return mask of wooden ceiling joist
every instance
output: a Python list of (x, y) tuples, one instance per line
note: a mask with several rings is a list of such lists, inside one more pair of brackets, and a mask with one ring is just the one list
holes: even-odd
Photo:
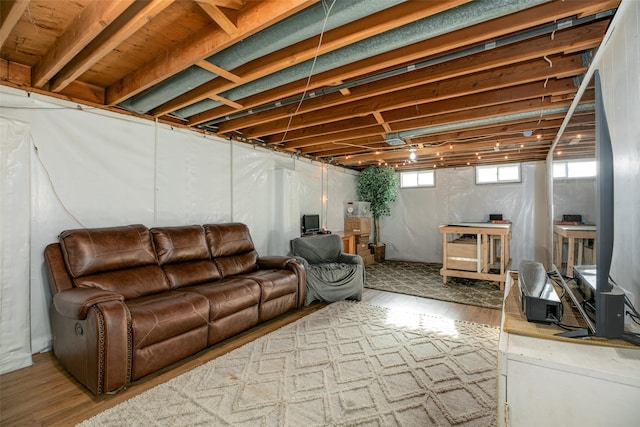
[[(319, 0), (3, 0), (0, 4), (0, 84), (174, 125), (301, 155), (357, 170), (372, 164), (389, 164), (407, 170), (545, 159), (587, 67), (602, 39), (621, 0), (549, 1), (477, 23), (447, 22), (440, 17), (481, 16), (484, 12), (471, 0), (406, 1), (375, 11), (364, 1), (353, 4), (353, 21), (345, 22), (347, 15), (328, 15), (326, 32), (315, 37), (301, 36), (294, 27), (274, 53), (246, 57), (238, 51), (236, 65), (222, 66), (216, 54), (228, 48), (234, 48), (265, 28), (297, 21), (299, 12), (323, 15)], [(566, 159), (593, 155), (593, 89), (586, 88), (580, 105), (556, 147)], [(400, 47), (394, 39), (384, 53), (364, 55), (357, 43), (386, 43), (385, 38), (409, 23), (417, 31), (426, 27), (440, 35)], [(356, 49), (359, 54), (349, 60), (319, 61), (318, 73), (286, 83), (276, 83), (274, 73), (288, 74), (289, 68), (327, 53), (345, 58)], [(389, 134), (396, 134), (405, 145), (388, 145)], [(409, 149), (416, 149), (417, 160), (408, 162)], [(261, 36), (251, 40), (260, 44)]]

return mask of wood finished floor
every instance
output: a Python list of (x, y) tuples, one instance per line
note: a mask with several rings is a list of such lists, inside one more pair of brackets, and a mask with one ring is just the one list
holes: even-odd
[[(287, 314), (252, 329), (212, 347), (129, 386), (115, 395), (94, 396), (72, 378), (57, 361), (51, 352), (36, 354), (33, 358), (34, 364), (29, 367), (0, 376), (0, 425), (4, 427), (13, 426), (72, 426), (182, 373), (190, 370), (259, 337), (277, 329), (325, 306), (325, 304), (315, 303), (298, 311)], [(420, 313), (496, 326), (500, 324), (501, 311), (368, 289), (364, 289), (363, 302), (388, 308)]]

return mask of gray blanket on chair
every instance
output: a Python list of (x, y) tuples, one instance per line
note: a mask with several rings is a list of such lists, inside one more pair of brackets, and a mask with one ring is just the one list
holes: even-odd
[(306, 269), (307, 285), (305, 300), (305, 306), (316, 300), (331, 302), (347, 299), (361, 300), (365, 279), (365, 271), (361, 256), (342, 253), (342, 239), (336, 235), (324, 235), (301, 238), (297, 238), (292, 241), (292, 251), (291, 255), (300, 260)]

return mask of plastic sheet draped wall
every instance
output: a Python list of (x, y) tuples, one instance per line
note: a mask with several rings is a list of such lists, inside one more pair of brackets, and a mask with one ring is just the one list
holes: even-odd
[[(2, 158), (2, 252), (24, 260), (31, 259), (17, 278), (2, 271), (2, 329), (5, 325), (6, 289), (27, 291), (27, 299), (20, 302), (20, 312), (31, 324), (9, 332), (30, 345), (29, 355), (50, 348), (51, 337), (48, 314), (51, 297), (44, 268), (43, 253), (45, 245), (57, 241), (58, 234), (65, 229), (143, 223), (148, 227), (229, 222), (244, 222), (249, 226), (256, 248), (261, 255), (282, 255), (288, 253), (289, 239), (299, 234), (301, 212), (328, 215), (330, 228), (342, 229), (342, 218), (337, 222), (344, 202), (355, 199), (356, 173), (258, 148), (152, 122), (86, 107), (0, 86), (2, 122), (21, 122), (30, 128), (30, 134), (21, 146), (19, 156), (8, 152), (3, 133)], [(21, 169), (20, 192), (16, 186), (19, 182), (4, 170), (7, 154), (14, 168)], [(5, 355), (14, 352), (14, 345), (3, 337), (0, 346), (4, 370)], [(5, 239), (10, 226), (19, 223), (23, 232), (19, 239)], [(11, 194), (24, 196), (20, 200), (5, 196), (4, 188), (10, 188)], [(17, 205), (31, 200), (31, 208)], [(327, 192), (335, 197), (326, 199)], [(22, 250), (27, 256), (18, 255)]]
[(511, 259), (511, 268), (516, 268), (522, 258), (542, 262), (546, 262), (549, 245), (547, 234), (548, 228), (546, 170), (543, 162), (521, 164), (521, 183), (489, 184), (475, 185), (475, 171), (474, 167), (436, 170), (435, 187), (423, 188), (400, 189), (397, 201), (392, 205), (391, 216), (380, 218), (381, 241), (387, 245), (385, 258), (400, 260), (442, 263), (442, 236), (439, 230), (439, 225), (463, 222), (486, 222), (492, 213), (500, 213), (512, 222)]
[(30, 326), (28, 277), (30, 267), (29, 262), (30, 194), (30, 152), (29, 141), (30, 127), (27, 123), (0, 117), (0, 169), (2, 176), (0, 187), (0, 262), (0, 374), (31, 365), (31, 343), (29, 337)]

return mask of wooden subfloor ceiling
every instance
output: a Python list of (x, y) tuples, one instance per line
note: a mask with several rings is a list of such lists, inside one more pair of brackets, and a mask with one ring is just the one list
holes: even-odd
[[(0, 423), (3, 427), (14, 426), (67, 426), (74, 425), (149, 389), (226, 353), (242, 345), (322, 308), (327, 304), (315, 303), (298, 311), (287, 314), (252, 329), (201, 352), (168, 368), (149, 376), (114, 395), (95, 396), (80, 385), (62, 368), (51, 352), (36, 354), (32, 366), (0, 376)], [(374, 290), (364, 289), (363, 302), (375, 305), (412, 312), (420, 313), (496, 326), (500, 324), (501, 311)]]

